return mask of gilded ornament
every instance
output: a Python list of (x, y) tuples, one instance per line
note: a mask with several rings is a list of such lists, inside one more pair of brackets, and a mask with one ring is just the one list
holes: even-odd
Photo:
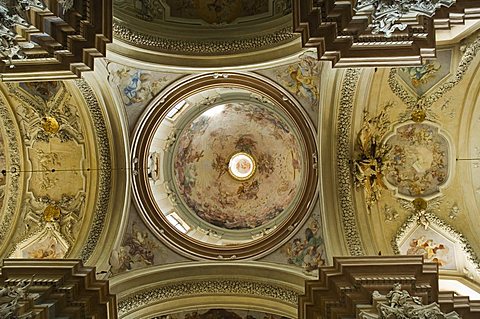
[(424, 199), (420, 198), (417, 198), (412, 201), (414, 202), (412, 202), (415, 209), (415, 211), (422, 212), (420, 211), (425, 211), (427, 208), (427, 203)]
[(426, 117), (426, 114), (424, 110), (416, 110), (412, 112), (411, 117), (412, 120), (417, 123), (420, 123), (424, 121)]
[(60, 219), (60, 215), (61, 211), (59, 207), (54, 205), (48, 205), (44, 210), (43, 216), (45, 221), (50, 222), (56, 221), (56, 220)]
[(58, 121), (54, 118), (49, 116), (47, 116), (42, 119), (42, 127), (44, 130), (46, 132), (50, 134), (54, 134), (58, 132), (59, 130), (59, 125)]
[(228, 169), (230, 174), (234, 179), (242, 181), (251, 178), (254, 174), (256, 170), (256, 164), (254, 158), (249, 154), (244, 152), (240, 152), (233, 155), (230, 160), (228, 165)]
[(365, 201), (369, 212), (374, 203), (378, 202), (381, 196), (382, 190), (387, 188), (383, 181), (385, 171), (390, 164), (388, 158), (391, 148), (380, 141), (386, 133), (390, 126), (390, 121), (387, 113), (389, 109), (394, 104), (388, 103), (377, 116), (368, 119), (368, 113), (365, 111), (363, 125), (358, 135), (356, 146), (357, 154), (354, 163), (353, 171), (356, 188), (362, 187), (364, 191)]

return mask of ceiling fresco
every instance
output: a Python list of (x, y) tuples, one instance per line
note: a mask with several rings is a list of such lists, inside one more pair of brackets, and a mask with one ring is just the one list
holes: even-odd
[(398, 77), (406, 84), (407, 88), (419, 97), (423, 95), (451, 74), (454, 64), (452, 60), (453, 56), (453, 49), (445, 49), (443, 50), (437, 50), (437, 56), (435, 60), (428, 60), (424, 65), (417, 67), (405, 67), (398, 69)]
[[(302, 176), (302, 165), (301, 147), (295, 132), (285, 120), (267, 108), (259, 104), (245, 103), (240, 102), (214, 106), (192, 121), (178, 137), (173, 159), (176, 186), (179, 194), (186, 204), (198, 217), (211, 224), (221, 228), (234, 229), (250, 229), (260, 227), (273, 220), (288, 208), (297, 196)], [(228, 162), (231, 156), (239, 152), (244, 152), (251, 155), (257, 163), (256, 171), (250, 179), (243, 181), (235, 180), (228, 172)]]
[(166, 4), (169, 6), (171, 16), (186, 19), (201, 19), (208, 23), (213, 24), (231, 23), (238, 18), (266, 13), (269, 11), (269, 1), (267, 0), (254, 1), (254, 2), (246, 0), (186, 0), (182, 1), (166, 0)]
[(439, 128), (429, 123), (424, 122), (419, 124), (414, 123), (406, 124), (396, 128), (394, 135), (387, 137), (385, 143), (389, 151), (386, 155), (387, 166), (385, 170), (385, 180), (392, 186), (397, 189), (398, 193), (409, 198), (424, 197), (431, 197), (440, 192), (440, 188), (446, 183), (449, 177), (449, 167), (451, 155), (450, 144), (443, 134), (439, 130)]
[[(437, 57), (418, 67), (334, 69), (324, 61), (318, 61), (315, 50), (298, 50), (268, 64), (242, 65), (241, 71), (219, 68), (209, 72), (192, 65), (179, 69), (167, 64), (142, 62), (111, 51), (108, 59), (97, 59), (95, 70), (77, 81), (0, 82), (0, 251), (2, 257), (39, 259), (78, 258), (98, 266), (98, 275), (117, 283), (130, 283), (118, 303), (121, 318), (156, 308), (157, 302), (170, 309), (142, 313), (143, 317), (168, 319), (203, 318), (281, 319), (296, 307), (305, 280), (317, 278), (321, 266), (331, 265), (334, 256), (391, 255), (418, 255), (438, 264), (441, 276), (463, 278), (474, 286), (480, 282), (480, 158), (480, 83), (477, 76), (480, 69), (480, 33), (440, 48)], [(176, 1), (170, 0), (134, 1), (115, 1), (118, 25), (131, 21), (131, 28), (178, 25), (166, 31), (165, 39), (175, 36), (173, 47), (195, 57), (218, 49), (191, 29), (204, 27), (224, 38), (231, 28), (268, 24), (289, 14), (289, 1), (197, 0)], [(270, 304), (248, 308), (248, 298), (279, 300), (286, 307), (277, 311)], [(193, 304), (208, 294), (232, 299), (227, 302), (200, 306)], [(146, 44), (160, 47), (152, 34)], [(245, 265), (245, 273), (236, 273), (237, 265)], [(207, 279), (198, 269), (213, 272)], [(224, 49), (238, 53), (236, 44)], [(282, 274), (270, 278), (273, 268)], [(265, 46), (249, 42), (255, 50)], [(285, 31), (291, 33), (291, 16)], [(177, 306), (188, 298), (192, 304)], [(256, 266), (268, 274), (258, 275)], [(182, 279), (195, 271), (193, 279)], [(262, 286), (256, 279), (266, 277)]]

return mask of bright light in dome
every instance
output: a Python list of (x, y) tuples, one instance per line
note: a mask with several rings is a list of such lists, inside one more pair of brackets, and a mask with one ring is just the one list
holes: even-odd
[(203, 115), (209, 117), (214, 117), (218, 115), (224, 110), (225, 106), (223, 105), (219, 105), (209, 109), (202, 114)]
[(457, 295), (462, 296), (469, 296), (470, 300), (480, 300), (480, 293), (471, 288), (457, 280), (451, 279), (439, 279), (439, 290), (442, 291), (452, 291), (456, 293)]

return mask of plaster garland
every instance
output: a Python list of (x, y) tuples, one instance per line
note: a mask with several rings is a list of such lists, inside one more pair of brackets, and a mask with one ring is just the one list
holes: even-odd
[(171, 299), (197, 295), (216, 294), (233, 294), (251, 296), (256, 296), (266, 298), (272, 298), (284, 303), (297, 306), (298, 302), (298, 294), (295, 290), (271, 284), (253, 281), (231, 280), (227, 279), (223, 280), (211, 280), (183, 282), (164, 286), (147, 290), (122, 298), (118, 303), (119, 316), (121, 316), (133, 311), (151, 304)]
[(139, 46), (154, 48), (163, 52), (170, 52), (194, 55), (204, 55), (227, 54), (256, 50), (272, 46), (290, 41), (298, 37), (298, 35), (293, 33), (291, 27), (284, 27), (272, 33), (265, 35), (238, 40), (212, 41), (183, 41), (165, 38), (138, 32), (131, 29), (117, 20), (113, 25), (113, 29), (114, 37), (127, 43)]
[(360, 256), (364, 254), (358, 228), (356, 222), (353, 201), (353, 196), (350, 160), (353, 157), (350, 150), (350, 138), (355, 91), (359, 80), (360, 73), (360, 69), (348, 69), (345, 74), (344, 80), (342, 84), (340, 102), (337, 121), (337, 169), (338, 193), (342, 217), (342, 221), (348, 248), (350, 254), (354, 256)]
[(84, 79), (75, 80), (76, 86), (82, 94), (89, 109), (95, 130), (99, 151), (99, 166), (100, 164), (99, 174), (98, 197), (95, 206), (95, 214), (90, 229), (87, 240), (81, 251), (80, 257), (84, 263), (89, 259), (96, 247), (101, 234), (104, 228), (110, 200), (111, 192), (111, 161), (109, 139), (103, 114), (93, 91)]
[(17, 211), (17, 202), (19, 198), (20, 158), (20, 151), (19, 147), (20, 143), (17, 139), (18, 132), (16, 130), (15, 120), (9, 111), (7, 105), (4, 100), (0, 96), (0, 122), (1, 120), (6, 133), (6, 143), (8, 146), (8, 152), (9, 156), (8, 161), (10, 164), (10, 182), (4, 186), (8, 191), (9, 194), (5, 209), (3, 209), (3, 216), (0, 215), (3, 218), (0, 223), (0, 242), (4, 242), (6, 234), (11, 228), (11, 224), (16, 211)]

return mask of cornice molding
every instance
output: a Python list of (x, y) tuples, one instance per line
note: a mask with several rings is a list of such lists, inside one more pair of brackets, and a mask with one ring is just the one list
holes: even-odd
[[(409, 10), (412, 1), (408, 1), (408, 7), (402, 8), (408, 12), (403, 12), (392, 21), (386, 21), (387, 25), (381, 28), (393, 29), (385, 33), (376, 31), (375, 26), (383, 24), (376, 19), (383, 19), (384, 15), (375, 15), (375, 11), (371, 6), (363, 10), (355, 10), (356, 1), (319, 0), (294, 0), (293, 15), (295, 32), (301, 33), (303, 46), (317, 48), (319, 59), (331, 61), (336, 67), (398, 66), (405, 65), (420, 65), (425, 58), (435, 58), (435, 28), (444, 29), (463, 23), (465, 19), (477, 18), (480, 7), (480, 1), (458, 0), (449, 7), (439, 7), (433, 17)], [(426, 8), (434, 4), (419, 0), (415, 3)], [(382, 5), (378, 8), (398, 6), (397, 2), (391, 4), (381, 1)], [(446, 0), (440, 3), (447, 5), (452, 3)], [(401, 28), (391, 26), (401, 25)]]

